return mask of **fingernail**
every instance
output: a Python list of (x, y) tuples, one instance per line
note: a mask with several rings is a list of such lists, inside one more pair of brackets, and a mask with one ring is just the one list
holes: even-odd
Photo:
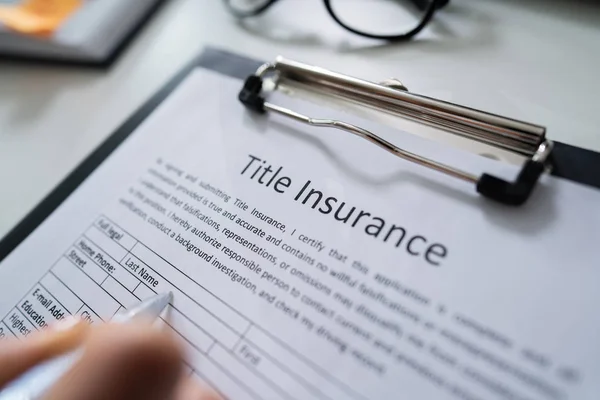
[(37, 345), (41, 347), (49, 355), (57, 355), (74, 349), (80, 345), (83, 341), (90, 329), (89, 324), (79, 318), (70, 316), (48, 326), (48, 328), (40, 332), (36, 337)]
[(73, 316), (68, 316), (50, 325), (49, 329), (56, 332), (65, 331), (73, 328), (82, 322), (82, 321), (79, 317)]
[(190, 399), (205, 400), (225, 400), (218, 393), (211, 388), (205, 385), (198, 385), (197, 390), (194, 395), (189, 397)]
[(203, 400), (224, 400), (223, 397), (222, 397), (211, 389), (207, 389), (205, 393), (200, 399)]
[(185, 379), (181, 385), (180, 385), (178, 394), (176, 398), (200, 400), (223, 400), (223, 398), (211, 388), (208, 387), (194, 378), (189, 379)]

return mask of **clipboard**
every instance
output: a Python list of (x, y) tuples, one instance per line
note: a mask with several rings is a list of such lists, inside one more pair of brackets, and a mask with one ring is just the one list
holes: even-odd
[[(395, 158), (363, 140), (348, 135), (326, 138), (322, 129), (296, 129), (297, 121), (253, 115), (236, 99), (246, 77), (260, 74), (262, 62), (211, 49), (195, 60), (113, 134), (0, 244), (0, 278), (12, 283), (5, 288), (0, 334), (24, 336), (43, 326), (18, 315), (39, 288), (64, 307), (60, 315), (87, 313), (100, 322), (154, 290), (176, 292), (171, 327), (192, 345), (191, 373), (230, 398), (280, 398), (279, 393), (306, 398), (392, 398), (403, 392), (450, 398), (475, 399), (498, 395), (498, 386), (517, 397), (594, 398), (600, 387), (593, 379), (600, 351), (591, 352), (594, 328), (600, 325), (593, 303), (598, 275), (593, 237), (599, 236), (600, 216), (593, 212), (600, 192), (562, 179), (547, 179), (521, 209), (498, 204), (475, 194), (470, 185)], [(344, 111), (318, 107), (303, 100), (268, 96), (268, 83), (249, 93), (274, 104), (355, 123), (421, 154), (483, 172), (514, 173), (516, 169), (444, 149), (443, 145), (400, 132)], [(265, 362), (253, 366), (239, 358), (244, 339)], [(439, 355), (456, 354), (455, 367), (431, 359), (431, 343), (441, 350)], [(278, 275), (290, 290), (296, 282), (306, 298), (273, 290)], [(300, 312), (313, 324), (307, 334), (288, 310)], [(286, 301), (287, 307), (271, 306), (262, 291)], [(280, 236), (260, 211), (288, 230)], [(349, 332), (353, 325), (370, 335), (364, 340)], [(355, 305), (335, 305), (337, 291)], [(375, 349), (381, 338), (390, 351), (382, 355)], [(91, 262), (86, 270), (77, 264), (77, 255)], [(286, 168), (272, 187), (266, 186), (281, 168)], [(352, 263), (334, 260), (336, 249)], [(93, 261), (89, 249), (110, 264)], [(262, 234), (268, 229), (281, 246)], [(169, 195), (151, 205), (159, 193)], [(241, 208), (239, 219), (229, 211)]]
[[(525, 204), (543, 173), (554, 170), (557, 155), (553, 152), (554, 142), (546, 137), (546, 129), (542, 126), (412, 93), (397, 79), (375, 83), (281, 57), (277, 57), (276, 62), (263, 64), (255, 73), (247, 78), (238, 98), (248, 109), (261, 114), (271, 113), (280, 115), (314, 127), (338, 129), (357, 136), (401, 158), (474, 185), (478, 193), (485, 197), (507, 205), (517, 206)], [(325, 95), (338, 97), (365, 106), (369, 106), (472, 140), (527, 157), (515, 179), (511, 181), (486, 173), (478, 176), (444, 163), (407, 151), (366, 129), (340, 120), (318, 119), (269, 102), (264, 87), (269, 77), (274, 91), (284, 82), (289, 82), (316, 90)], [(562, 159), (559, 151), (558, 164), (563, 165)]]
[[(259, 112), (267, 112), (265, 106), (267, 102), (262, 91), (262, 75), (277, 71), (278, 67), (304, 70), (314, 68), (306, 65), (281, 59), (274, 63), (267, 63), (219, 49), (209, 47), (187, 65), (83, 161), (45, 198), (19, 223), (0, 241), (0, 262), (12, 251), (67, 199), (74, 190), (144, 121), (195, 68), (205, 68), (227, 76), (240, 79), (240, 99), (249, 107)], [(523, 150), (516, 151), (521, 154), (531, 154), (530, 162), (535, 164), (534, 179), (526, 180), (526, 184), (534, 183), (525, 190), (525, 201), (540, 175), (544, 173), (600, 189), (600, 175), (594, 172), (600, 168), (600, 153), (554, 141), (552, 145), (544, 146), (542, 156), (535, 158), (536, 151), (546, 139), (544, 132), (537, 146), (529, 146), (535, 151), (527, 153)], [(448, 103), (440, 102), (453, 107), (461, 107), (469, 111), (520, 123), (511, 119)], [(335, 77), (354, 82), (360, 80), (333, 73)], [(402, 89), (382, 85), (383, 91)], [(273, 112), (283, 112), (271, 106), (269, 110)], [(531, 124), (527, 124), (535, 129), (541, 127)], [(318, 68), (317, 72), (329, 72)], [(297, 120), (304, 120), (296, 114)], [(434, 166), (436, 160), (430, 160)], [(490, 180), (494, 180), (494, 176), (490, 176)]]

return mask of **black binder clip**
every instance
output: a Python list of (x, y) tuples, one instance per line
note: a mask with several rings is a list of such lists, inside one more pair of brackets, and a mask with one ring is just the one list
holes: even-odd
[[(377, 84), (305, 64), (278, 57), (276, 62), (262, 65), (255, 74), (247, 78), (238, 99), (251, 110), (260, 113), (273, 112), (313, 126), (340, 129), (358, 136), (399, 157), (473, 184), (481, 195), (504, 204), (515, 206), (523, 204), (530, 196), (541, 175), (549, 168), (549, 157), (552, 151), (552, 142), (546, 139), (544, 127), (516, 120), (409, 92), (402, 83), (394, 79)], [(377, 108), (467, 138), (529, 157), (514, 181), (508, 181), (486, 173), (477, 176), (431, 159), (404, 150), (365, 129), (342, 121), (312, 118), (266, 101), (263, 95), (263, 82), (266, 75), (271, 76), (276, 88), (282, 81), (314, 88), (318, 91)]]

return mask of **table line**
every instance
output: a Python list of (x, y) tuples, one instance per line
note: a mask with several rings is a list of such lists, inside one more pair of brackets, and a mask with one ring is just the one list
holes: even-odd
[[(119, 302), (107, 291), (102, 286), (109, 276), (113, 278), (117, 282), (128, 292), (130, 293), (139, 300), (142, 300), (132, 292), (137, 289), (137, 285), (135, 289), (131, 290), (126, 287), (109, 272), (104, 269), (89, 257), (85, 252), (80, 252), (88, 259), (92, 262), (92, 264), (97, 266), (103, 271), (107, 274), (106, 278), (98, 285), (103, 289), (116, 301), (124, 308), (126, 308)], [(95, 245), (95, 246), (101, 250), (108, 256), (114, 260), (114, 257), (86, 235), (84, 232), (79, 238), (84, 238)], [(119, 267), (128, 272), (138, 281), (138, 286), (142, 281), (128, 270), (122, 264), (118, 263)], [(81, 270), (85, 273), (84, 269), (79, 267), (71, 260), (64, 254), (63, 254), (74, 266)], [(96, 283), (90, 275), (86, 273), (86, 275)], [(128, 251), (123, 258), (124, 259), (129, 253)], [(78, 247), (72, 246), (76, 249)], [(147, 284), (146, 286), (150, 289), (152, 288), (149, 288)]]
[[(110, 276), (114, 278), (125, 290), (133, 294), (133, 291), (131, 291), (120, 282), (119, 280), (115, 279), (113, 274), (107, 271), (101, 266), (97, 263), (88, 255), (84, 251), (80, 251), (85, 257), (91, 261), (91, 263), (99, 267), (103, 271), (107, 274), (107, 276), (100, 285), (101, 286), (106, 280)], [(83, 238), (87, 240), (93, 244), (108, 256), (116, 262), (115, 258), (107, 251), (87, 236), (85, 232), (78, 238)], [(127, 270), (120, 262), (116, 264), (122, 268), (127, 271)], [(125, 258), (129, 253), (128, 251), (123, 258)], [(74, 244), (73, 246), (74, 248), (79, 250)], [(133, 276), (138, 280), (138, 277)], [(64, 256), (68, 259), (66, 255)], [(76, 265), (72, 262), (76, 267)]]
[(213, 359), (205, 352), (180, 333), (180, 332), (167, 321), (161, 317), (161, 320), (168, 326), (180, 337), (200, 353), (205, 356), (205, 359), (209, 361), (216, 366), (230, 378), (249, 392), (258, 400), (264, 400), (260, 397), (254, 391), (247, 387), (244, 383), (240, 381), (228, 371), (222, 368), (222, 366)]
[(118, 245), (128, 253), (130, 253), (137, 244), (140, 243), (138, 239), (133, 236), (119, 225), (114, 223), (113, 221), (104, 214), (100, 214), (100, 216), (107, 220), (115, 226), (122, 230), (124, 233), (135, 241), (134, 245), (132, 245), (130, 249), (127, 248), (120, 243), (121, 242), (116, 241), (109, 236), (103, 229), (98, 228), (95, 224), (95, 222), (86, 229), (86, 231), (90, 229), (88, 228), (94, 227), (98, 229), (100, 231), (108, 238), (114, 242)]
[[(224, 346), (221, 347), (228, 353), (236, 360), (250, 371), (254, 375), (258, 378), (262, 379), (266, 384), (279, 393), (284, 395), (287, 399), (292, 400), (297, 400), (291, 394), (287, 393), (284, 389), (279, 387), (261, 372), (255, 368), (247, 365), (241, 358), (237, 356), (235, 352), (228, 348)], [(206, 358), (212, 358), (210, 354), (206, 354)], [(221, 343), (215, 343), (218, 345)]]
[[(39, 330), (39, 328), (19, 309), (18, 305), (22, 303), (26, 299), (30, 293), (35, 287), (36, 285), (40, 285), (50, 296), (68, 312), (70, 312), (73, 316), (73, 313), (67, 308), (57, 299), (55, 294), (48, 290), (45, 286), (41, 284), (41, 280), (42, 280), (44, 276), (48, 275), (50, 273), (73, 294), (76, 298), (82, 302), (82, 305), (78, 308), (80, 310), (85, 306), (97, 316), (101, 319), (94, 310), (92, 310), (90, 306), (80, 297), (76, 294), (51, 270), (58, 262), (63, 256), (72, 264), (78, 269), (83, 270), (75, 265), (67, 256), (63, 253), (59, 259), (53, 263), (53, 264), (42, 278), (31, 287), (21, 299), (17, 302), (17, 306), (12, 310), (17, 309), (18, 313), (22, 315), (25, 320), (29, 322), (34, 328), (34, 329)], [(122, 304), (109, 293), (106, 289), (102, 287), (102, 284), (99, 284), (93, 280), (89, 274), (84, 270), (84, 274), (94, 283), (99, 286), (120, 306), (117, 312), (122, 308), (124, 308)], [(133, 255), (130, 250), (123, 247), (120, 243), (116, 242), (116, 243), (123, 248), (126, 252), (122, 259), (118, 265), (126, 270), (128, 270), (121, 265), (122, 260), (124, 260), (127, 255)], [(84, 234), (83, 235), (86, 239), (90, 241), (96, 246), (101, 249), (104, 253), (112, 257), (109, 253), (96, 243)], [(109, 275), (113, 275), (106, 271), (86, 255), (86, 257), (95, 265), (102, 269), (106, 274), (106, 276), (103, 282), (105, 282)], [(2, 322), (8, 331), (13, 334), (13, 336), (19, 338), (14, 332), (6, 323), (4, 320)], [(132, 275), (138, 280), (138, 284), (136, 288), (143, 282), (139, 278), (129, 271), (128, 272)], [(130, 291), (124, 286), (116, 279), (115, 280), (125, 289), (129, 292), (135, 297), (138, 298)], [(138, 240), (129, 235), (136, 242), (131, 249), (133, 249), (139, 242)], [(221, 322), (227, 327), (235, 332), (236, 331), (222, 321)], [(219, 369), (223, 370), (217, 362), (213, 362)], [(238, 379), (233, 378), (230, 374), (224, 371), (228, 376), (236, 381)], [(189, 320), (180, 310), (176, 310), (185, 317)], [(144, 283), (147, 287), (154, 292), (156, 292), (152, 288), (148, 287), (149, 286)], [(202, 376), (203, 379), (210, 382), (205, 376)], [(74, 248), (77, 249), (76, 244), (77, 240), (73, 245)], [(196, 346), (192, 344), (192, 346), (198, 350), (202, 353)], [(5, 318), (12, 313), (9, 311)], [(95, 227), (95, 223), (88, 228)], [(215, 341), (213, 337), (213, 345), (217, 342)], [(204, 331), (194, 323), (194, 325), (201, 329), (204, 333)], [(250, 324), (246, 330), (246, 333), (250, 327)], [(173, 287), (177, 287), (176, 286), (169, 282)], [(207, 311), (203, 306), (199, 306)], [(246, 387), (244, 385), (239, 382), (243, 387)], [(101, 231), (105, 233), (102, 229), (98, 229)], [(108, 238), (115, 242), (112, 238)], [(177, 330), (177, 332), (181, 337), (181, 335)], [(211, 334), (207, 336), (212, 337)], [(170, 327), (175, 330), (172, 326)], [(215, 385), (211, 382), (214, 387)], [(197, 370), (198, 375), (200, 375)], [(167, 280), (164, 277), (162, 278)], [(209, 312), (211, 315), (213, 314)], [(190, 320), (190, 322), (194, 322)], [(198, 302), (193, 301), (196, 303)]]
[(207, 350), (206, 353), (210, 353), (210, 352), (217, 343), (216, 339), (215, 341), (214, 339), (212, 344), (211, 342), (211, 344)]
[[(242, 340), (246, 340), (249, 342), (262, 353), (265, 354), (264, 350), (258, 348), (258, 346), (251, 342), (246, 338), (244, 336), (251, 328), (253, 324), (251, 322), (243, 334), (232, 348), (231, 351), (223, 343), (210, 333), (204, 330), (198, 323), (191, 319), (179, 309), (170, 304), (170, 307), (176, 311), (213, 341), (207, 350), (205, 351), (199, 348), (181, 335), (178, 330), (167, 321), (163, 319), (164, 323), (170, 327), (180, 335), (186, 341), (200, 352), (208, 357), (210, 357), (209, 353), (216, 344), (219, 344), (237, 359), (241, 359), (235, 354), (235, 349)], [(316, 389), (299, 376), (291, 372), (288, 368), (284, 368), (280, 362), (277, 362), (270, 357), (267, 357), (270, 361), (297, 381), (301, 385), (306, 387), (306, 389), (324, 398), (329, 398)], [(268, 381), (268, 378), (264, 377), (265, 376), (257, 371), (254, 372)]]
[[(140, 258), (130, 252), (140, 242), (124, 230), (119, 226), (113, 223), (109, 218), (104, 215), (101, 215), (106, 219), (123, 231), (136, 242), (130, 249), (128, 249), (118, 242), (114, 241), (104, 230), (100, 229), (93, 224), (80, 236), (84, 237), (110, 256), (103, 248), (98, 245), (86, 235), (87, 230), (93, 227), (97, 228), (101, 232), (109, 239), (126, 251), (125, 255), (123, 256), (121, 260), (118, 264), (126, 271), (133, 276), (137, 280), (155, 293), (158, 293), (144, 281), (137, 276), (127, 268), (122, 265), (123, 260), (129, 255), (139, 259)], [(175, 287), (171, 282), (167, 280), (159, 274), (144, 261), (140, 260), (141, 261), (158, 275), (170, 284)], [(137, 287), (133, 290), (137, 289)]]
[[(152, 267), (150, 267), (146, 261), (140, 259), (147, 267), (176, 290), (189, 299), (195, 304), (212, 316), (235, 334), (239, 335), (240, 333), (222, 320), (209, 310), (170, 281)], [(197, 328), (215, 341), (217, 340), (213, 335), (208, 332), (171, 303), (169, 305)], [(121, 265), (120, 266), (125, 270), (143, 284), (150, 290), (155, 293), (157, 293), (155, 289), (151, 287), (126, 268)], [(121, 247), (127, 251), (125, 258), (128, 254), (139, 259), (136, 255), (127, 250), (122, 245)], [(132, 249), (139, 244), (147, 248), (148, 247), (136, 239), (136, 244), (132, 248)], [(97, 246), (96, 243), (91, 240), (84, 235), (81, 235), (85, 237)], [(112, 223), (112, 221), (106, 217), (104, 218), (108, 220)], [(252, 323), (245, 318), (250, 325)], [(113, 223), (113, 224), (121, 229), (119, 226)], [(133, 237), (125, 231), (130, 237)]]
[[(14, 309), (17, 309), (22, 316), (29, 322), (33, 325), (36, 330), (39, 330), (43, 327), (39, 327), (36, 323), (32, 321), (30, 317), (23, 312), (20, 307), (20, 306), (32, 291), (35, 287), (37, 285), (38, 285), (44, 288), (54, 299), (57, 303), (61, 305), (63, 309), (70, 313), (70, 311), (65, 308), (56, 298), (55, 296), (42, 285), (41, 284), (39, 280), (17, 304)], [(50, 325), (50, 323), (46, 323), (46, 327)], [(7, 317), (10, 313), (10, 311), (7, 315)], [(45, 273), (44, 276), (46, 275)]]
[[(208, 357), (210, 357), (209, 353), (216, 344), (220, 344), (227, 351), (237, 359), (241, 361), (239, 357), (235, 354), (235, 349), (242, 340), (248, 340), (252, 345), (258, 349), (258, 347), (243, 336), (250, 330), (253, 325), (251, 322), (244, 333), (230, 350), (219, 340), (212, 334), (206, 331), (195, 321), (191, 319), (184, 313), (174, 305), (170, 304), (169, 306), (212, 340), (213, 342), (205, 352), (180, 334), (180, 332), (167, 321), (161, 318), (164, 322), (167, 325), (177, 332), (180, 336), (201, 353)], [(282, 368), (281, 362), (276, 362), (270, 357), (266, 357), (269, 359), (284, 372), (286, 372), (300, 384), (306, 387), (306, 389), (324, 398), (328, 398), (329, 397), (323, 394), (305, 381), (304, 379), (293, 373), (292, 374), (288, 368)], [(253, 370), (253, 372), (269, 382), (268, 378), (261, 373)], [(259, 349), (259, 351), (264, 354), (264, 350)]]
[[(132, 235), (105, 215), (103, 215), (105, 219), (109, 220), (112, 224), (116, 226), (137, 242), (132, 248), (132, 250), (138, 245), (142, 246), (179, 272), (187, 278), (237, 314), (249, 323), (253, 325), (268, 336), (272, 340), (278, 343), (295, 355), (302, 361), (310, 367), (328, 377), (330, 382), (342, 389), (353, 397), (365, 399), (363, 397), (332, 376), (321, 368), (297, 352), (290, 346), (269, 333), (268, 331), (261, 327), (217, 296), (201, 285), (182, 271), (153, 250), (137, 239)], [(219, 318), (206, 308), (199, 304), (196, 300), (192, 298), (157, 272), (153, 268), (149, 267), (156, 273), (176, 288), (183, 294), (218, 320), (238, 335), (241, 334)], [(266, 354), (265, 350), (260, 349), (258, 345), (251, 340), (245, 339), (264, 354)], [(273, 356), (269, 356), (268, 358), (275, 361)], [(288, 373), (291, 371), (287, 368), (284, 368)], [(305, 378), (300, 380), (306, 384)], [(282, 362), (275, 362), (281, 366)], [(292, 376), (300, 377), (297, 375), (292, 373)]]
[[(168, 283), (201, 308), (211, 315), (217, 320), (236, 334), (240, 335), (241, 333), (220, 318), (210, 310), (183, 291), (146, 262), (131, 252), (139, 245), (142, 246), (180, 273), (191, 282), (195, 284), (233, 311), (244, 320), (250, 324), (252, 324), (251, 320), (229, 305), (197, 282), (184, 272), (179, 269), (143, 243), (137, 239), (127, 231), (107, 217), (106, 215), (102, 214), (101, 216), (123, 231), (130, 237), (136, 241), (136, 244), (129, 250), (128, 250), (118, 242), (115, 242), (129, 254), (143, 262), (150, 269), (157, 275), (161, 277), (164, 281)], [(83, 236), (95, 244), (92, 240), (89, 239), (84, 232)], [(99, 229), (107, 237), (112, 240), (103, 230)], [(157, 293), (144, 282), (140, 280), (143, 283), (150, 289)], [(99, 245), (98, 247), (104, 251)], [(129, 273), (134, 274), (128, 270)], [(134, 275), (138, 280), (140, 279)]]
[(194, 374), (201, 378), (204, 382), (208, 383), (208, 386), (218, 394), (222, 399), (226, 399), (226, 397), (223, 393), (217, 386), (216, 384), (206, 377), (206, 376), (196, 369), (190, 366), (191, 370), (191, 371), (190, 375), (194, 375)]
[(16, 336), (4, 321), (3, 319), (1, 322), (12, 335), (16, 337)]
[(242, 339), (245, 340), (257, 350), (264, 357), (274, 364), (276, 364), (279, 368), (293, 377), (298, 381), (310, 391), (326, 399), (332, 400), (330, 397), (322, 392), (304, 377), (299, 375), (288, 366), (268, 353), (266, 351), (251, 340), (247, 338)]
[[(139, 259), (139, 257), (138, 257), (133, 254), (128, 250), (119, 244), (119, 246), (125, 250), (126, 250), (126, 253), (118, 264), (122, 269), (131, 275), (139, 282), (138, 287), (140, 283), (144, 284), (147, 288), (153, 291), (154, 291), (155, 294), (157, 292), (151, 287), (143, 280), (141, 279), (132, 272), (127, 268), (121, 264), (124, 259), (129, 255), (130, 255)], [(111, 255), (105, 250), (95, 242), (87, 236), (85, 232), (80, 236), (80, 238), (82, 237), (86, 239), (92, 243), (101, 250), (107, 255), (114, 260), (114, 257)], [(131, 291), (123, 285), (116, 279), (114, 279), (118, 282), (128, 291), (133, 294), (133, 291), (138, 288), (137, 287)], [(153, 268), (149, 267), (147, 263), (141, 260), (139, 261), (141, 261), (151, 269), (158, 275), (160, 276)], [(98, 265), (97, 263), (90, 259), (91, 260), (93, 264)], [(104, 233), (109, 239), (111, 238), (105, 233)], [(136, 240), (136, 245), (140, 242)], [(107, 272), (108, 275), (112, 276), (113, 275)], [(169, 282), (171, 286), (176, 286)], [(89, 258), (89, 255), (85, 257)], [(103, 231), (99, 229), (99, 230), (103, 232)], [(135, 245), (131, 248), (135, 247)], [(161, 276), (163, 279), (165, 278)], [(103, 270), (106, 272), (104, 269)]]
[[(114, 223), (111, 218), (109, 218), (104, 214), (100, 214), (100, 217), (96, 218), (88, 227), (86, 231), (93, 227), (97, 228), (100, 231), (106, 235), (109, 239), (117, 244), (122, 248), (128, 252), (137, 244), (138, 240), (126, 231), (119, 226), (119, 225)], [(114, 226), (120, 229), (136, 242), (132, 245), (130, 249), (127, 248), (119, 242), (115, 240), (106, 233), (106, 230), (96, 225), (100, 218), (104, 218)]]
[[(88, 304), (75, 293), (51, 270), (49, 270), (49, 274), (50, 273), (61, 283), (76, 297), (81, 301), (84, 305), (98, 316), (97, 312), (91, 308), (89, 304)], [(102, 320), (105, 320), (101, 317), (98, 317)], [(75, 314), (70, 314), (73, 315)]]
[[(50, 271), (48, 271), (42, 278), (38, 283), (41, 287), (55, 299), (57, 303), (67, 311), (71, 315), (77, 315), (77, 314), (84, 306), (88, 308), (92, 313), (101, 320), (102, 320), (99, 315), (86, 304), (82, 299), (78, 298), (78, 299), (82, 301), (82, 307), (81, 305), (77, 312), (73, 313), (58, 300), (56, 296), (41, 283), (41, 281), (44, 277), (50, 273)], [(72, 291), (70, 292), (72, 293), (76, 296)], [(66, 288), (70, 290), (68, 287)]]
[[(76, 313), (71, 312), (68, 308), (63, 305), (52, 292), (45, 287), (41, 282), (45, 276), (47, 276), (50, 272), (49, 270), (42, 278), (38, 283), (42, 288), (54, 298), (59, 305), (72, 315), (75, 315)], [(86, 304), (82, 302), (82, 307), (81, 305), (80, 309)]]
[[(137, 239), (127, 231), (118, 225), (113, 222), (113, 225), (117, 226), (135, 240), (138, 242), (133, 246), (130, 252), (133, 256), (135, 256), (131, 251), (138, 245), (142, 246), (179, 272), (193, 283), (195, 284), (219, 301), (229, 308), (249, 323), (253, 322), (247, 317), (221, 299), (206, 288), (193, 279), (186, 273), (171, 263), (159, 254), (149, 247)], [(112, 222), (113, 221), (104, 215), (103, 216), (107, 219)], [(234, 332), (239, 333), (234, 329), (230, 327)], [(203, 308), (205, 307), (198, 304)], [(161, 277), (165, 278), (161, 274)], [(207, 310), (209, 313), (211, 311)], [(220, 321), (224, 323), (226, 322)], [(148, 265), (147, 263), (144, 264)]]
[[(148, 265), (145, 261), (140, 259), (145, 265), (173, 287), (211, 315), (223, 324), (229, 329), (235, 333), (239, 335), (239, 333), (207, 309), (201, 305), (196, 301), (184, 292), (178, 287), (165, 278), (153, 268)], [(213, 340), (213, 344), (218, 341), (213, 335), (206, 331), (179, 309), (172, 304), (169, 305), (197, 328)], [(157, 292), (140, 279), (134, 274), (126, 268), (119, 264), (119, 266), (125, 270), (139, 281), (138, 285), (142, 283), (150, 290), (155, 293)], [(113, 257), (100, 246), (84, 234), (80, 235), (85, 238), (91, 242), (109, 256), (114, 259)], [(133, 254), (127, 249), (120, 245), (123, 249), (127, 252), (123, 258), (124, 260), (129, 254), (137, 258), (139, 258)], [(136, 244), (132, 246), (132, 250), (136, 245), (141, 244), (142, 246), (147, 247), (134, 238)], [(249, 325), (246, 329), (246, 333), (248, 331), (252, 323), (249, 320)], [(99, 229), (102, 232), (110, 239), (110, 238), (103, 230)], [(112, 223), (112, 220), (105, 217), (108, 220)], [(89, 258), (86, 254), (86, 258), (90, 259)], [(129, 233), (128, 235), (133, 238)], [(170, 326), (174, 329), (171, 325), (167, 323)], [(113, 223), (114, 225), (119, 226)], [(132, 293), (136, 298), (136, 296)], [(97, 265), (96, 263), (93, 264)], [(128, 290), (127, 288), (124, 289)]]
[(232, 348), (232, 349), (236, 350), (235, 349), (239, 344), (241, 341), (245, 339), (245, 335), (248, 333), (252, 326), (253, 325), (251, 321), (250, 323), (244, 332), (239, 338), (237, 342), (236, 342)]
[[(128, 250), (119, 244), (117, 243), (120, 247), (126, 250), (126, 252), (119, 262), (117, 262), (121, 265), (123, 264), (121, 264), (126, 257), (131, 254), (130, 251), (131, 250)], [(109, 239), (111, 238), (109, 236), (105, 234)], [(135, 243), (133, 247), (132, 245), (132, 249), (135, 245)], [(137, 245), (137, 241), (136, 239), (136, 243)], [(85, 236), (85, 233), (84, 234)]]
[[(100, 288), (118, 304), (122, 307), (127, 308), (119, 301), (112, 295), (100, 284), (99, 284), (83, 269), (74, 264), (74, 263), (65, 256), (66, 259), (76, 268), (84, 273), (87, 277), (89, 279), (96, 285)], [(109, 277), (107, 276), (104, 280), (103, 282)], [(115, 279), (115, 281), (119, 282), (120, 283), (119, 281)], [(122, 284), (121, 285), (128, 291)], [(65, 283), (61, 281), (63, 284)], [(138, 297), (134, 295), (136, 298)], [(111, 274), (106, 273), (109, 275)], [(130, 293), (133, 295), (131, 292)]]
[[(216, 338), (205, 331), (178, 309), (171, 305), (170, 306), (176, 310), (189, 321), (202, 331), (213, 340), (213, 342), (208, 350), (205, 352), (199, 348), (182, 335), (177, 329), (165, 320), (162, 321), (167, 325), (183, 339), (189, 343), (193, 347), (202, 354), (206, 356), (206, 358), (211, 360), (220, 369), (224, 371), (220, 364), (208, 354), (214, 345), (218, 343), (222, 345), (224, 344), (217, 341)], [(262, 374), (250, 368), (248, 368), (252, 373), (262, 379), (276, 391), (280, 392), (283, 390), (275, 385)], [(18, 307), (13, 307), (25, 318), (36, 330), (40, 330)], [(236, 359), (241, 361), (235, 353), (223, 346), (224, 349), (232, 355)], [(226, 374), (233, 379), (239, 384), (245, 387), (245, 385), (228, 373)], [(83, 302), (79, 309), (80, 310), (85, 306), (91, 310), (91, 308), (78, 297)], [(14, 331), (7, 326), (11, 333), (15, 335)], [(248, 332), (251, 326), (251, 323), (245, 331)], [(284, 392), (284, 394), (287, 398), (290, 395)], [(203, 375), (203, 379), (208, 380)], [(121, 304), (120, 308), (124, 308)], [(7, 315), (11, 315), (10, 311)], [(245, 388), (252, 392), (249, 388)], [(59, 281), (61, 280), (57, 277), (56, 277)], [(4, 325), (7, 324), (3, 321)], [(210, 383), (214, 386), (214, 383)], [(193, 371), (195, 370), (192, 366)], [(73, 293), (76, 297), (75, 293)]]
[[(97, 226), (98, 218), (96, 218), (84, 231), (78, 238), (84, 237), (89, 240), (93, 243), (105, 253), (118, 263), (120, 265), (123, 260), (129, 253), (130, 249), (128, 249), (112, 238), (105, 232), (105, 230)], [(117, 260), (108, 252), (98, 245), (85, 234), (92, 228), (95, 228), (102, 233), (113, 242), (119, 246), (126, 251), (125, 255), (123, 256), (121, 260), (117, 262)], [(112, 224), (112, 220), (111, 220), (102, 214), (100, 215), (111, 222)], [(79, 239), (74, 242), (73, 247), (77, 248), (76, 244)], [(128, 234), (136, 243), (137, 239), (133, 238), (132, 236)], [(118, 226), (114, 222), (113, 225)], [(136, 245), (134, 244), (132, 248)]]
[[(18, 339), (20, 340), (21, 338), (20, 336), (15, 334), (15, 333), (5, 321), (3, 320), (4, 325), (5, 325), (10, 332)], [(10, 313), (10, 312), (7, 315), (7, 317)]]
[[(179, 272), (191, 281), (211, 295), (220, 302), (233, 311), (245, 320), (253, 325), (268, 336), (272, 340), (281, 345), (314, 370), (328, 377), (329, 382), (337, 386), (353, 398), (365, 399), (363, 396), (357, 393), (351, 388), (305, 357), (299, 353), (289, 345), (272, 335), (265, 329), (258, 325), (220, 298), (200, 284), (156, 252), (137, 239), (126, 230), (102, 213), (102, 216), (138, 242), (132, 247), (132, 251), (138, 245), (142, 245), (152, 253)], [(215, 315), (179, 289), (185, 295), (213, 316)], [(215, 316), (219, 321), (231, 329), (235, 333), (240, 333)], [(250, 340), (246, 339), (256, 347), (260, 347)], [(157, 273), (161, 277), (166, 280), (163, 276)]]
[(217, 338), (203, 328), (196, 322), (194, 321), (179, 309), (174, 306), (173, 304), (169, 304), (169, 305), (172, 309), (176, 311), (197, 328), (214, 341), (218, 341)]
[[(40, 284), (40, 282), (49, 272), (62, 258), (64, 254), (65, 253), (61, 253), (57, 260), (55, 260), (44, 275), (29, 288), (25, 295), (21, 297), (19, 301), (16, 303), (18, 304), (23, 301), (35, 286), (35, 285)], [(10, 312), (10, 311), (3, 317), (2, 321), (3, 320), (7, 317)], [(49, 290), (48, 293), (50, 293)], [(67, 311), (71, 312), (68, 310), (67, 310)]]
[(118, 314), (121, 310), (122, 309), (123, 309), (125, 308), (121, 305), (113, 314), (111, 318), (111, 319)]
[[(129, 254), (138, 259), (158, 276), (183, 295), (192, 301), (192, 302), (212, 316), (226, 327), (239, 336), (240, 333), (222, 320), (209, 310), (170, 281), (152, 267), (144, 260), (142, 260), (134, 254), (127, 250), (122, 246), (120, 246), (128, 252), (124, 258)], [(216, 340), (215, 337), (207, 332), (180, 310), (172, 304), (169, 305), (177, 311), (196, 327), (214, 340)], [(126, 268), (119, 264), (124, 269), (141, 283), (142, 283), (150, 290), (155, 293), (157, 293), (155, 289), (151, 287)], [(150, 249), (138, 240), (134, 238), (136, 240), (136, 244), (132, 246), (132, 250), (139, 244), (150, 250)], [(84, 233), (83, 236), (103, 251), (103, 249), (90, 239)], [(243, 318), (249, 323), (252, 323), (247, 318)], [(112, 221), (105, 216), (105, 219), (109, 220), (112, 223)], [(124, 230), (117, 225), (113, 223), (116, 226), (124, 231)], [(190, 277), (185, 276), (193, 282)], [(125, 231), (128, 235), (133, 238), (132, 236)]]
[(41, 329), (33, 322), (32, 322), (28, 316), (24, 314), (20, 307), (16, 306), (13, 308), (15, 309), (32, 325), (36, 331), (39, 331)]

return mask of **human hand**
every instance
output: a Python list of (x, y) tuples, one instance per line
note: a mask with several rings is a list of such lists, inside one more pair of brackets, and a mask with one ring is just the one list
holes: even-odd
[(216, 400), (220, 397), (206, 389), (202, 388), (190, 378), (183, 376), (181, 349), (171, 336), (161, 331), (150, 329), (147, 325), (129, 324), (107, 324), (92, 328), (87, 323), (75, 320), (61, 322), (54, 328), (35, 333), (23, 340), (12, 339), (0, 340), (0, 388), (38, 363), (82, 346), (84, 351), (82, 357), (75, 365), (46, 395), (43, 399), (52, 400), (106, 400), (137, 400)]

